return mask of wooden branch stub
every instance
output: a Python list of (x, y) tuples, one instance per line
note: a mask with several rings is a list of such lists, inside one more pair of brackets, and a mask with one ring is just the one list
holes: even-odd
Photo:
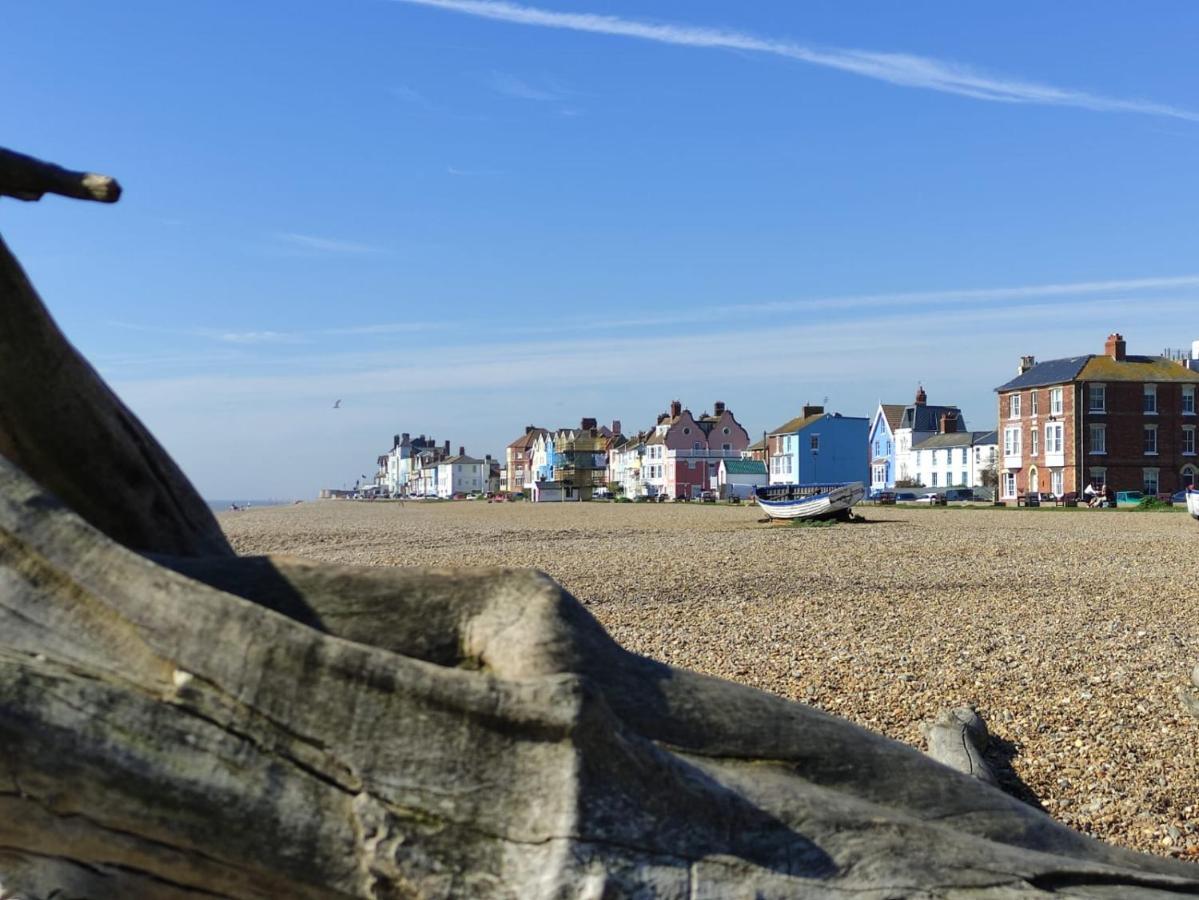
[(48, 193), (79, 199), (114, 204), (119, 198), (122, 190), (117, 180), (109, 176), (70, 170), (0, 147), (0, 196), (6, 196), (25, 201), (36, 201)]
[(938, 762), (964, 773), (971, 775), (988, 784), (998, 786), (998, 780), (983, 755), (989, 739), (988, 731), (983, 721), (973, 709), (967, 706), (943, 710), (933, 722), (924, 724), (923, 729), (928, 745), (928, 754)]

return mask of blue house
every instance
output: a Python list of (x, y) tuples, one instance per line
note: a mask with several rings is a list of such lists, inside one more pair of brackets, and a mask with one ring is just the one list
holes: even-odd
[(864, 417), (847, 417), (840, 414), (825, 413), (823, 407), (804, 405), (801, 414), (768, 433), (769, 478), (771, 484), (786, 483), (810, 484), (855, 481), (866, 483), (869, 477), (868, 436), (870, 420)]
[(869, 487), (871, 491), (890, 490), (895, 487), (896, 475), (896, 436), (905, 408), (902, 404), (880, 404), (871, 422), (869, 433), (870, 473)]

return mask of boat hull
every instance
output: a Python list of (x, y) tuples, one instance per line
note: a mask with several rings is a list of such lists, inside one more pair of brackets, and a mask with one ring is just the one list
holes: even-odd
[(826, 519), (846, 515), (852, 507), (865, 496), (865, 485), (859, 481), (844, 484), (803, 486), (799, 485), (783, 486), (777, 485), (756, 489), (757, 505), (772, 519)]
[(1191, 516), (1199, 520), (1199, 489), (1191, 487), (1187, 489), (1186, 497), (1187, 509)]

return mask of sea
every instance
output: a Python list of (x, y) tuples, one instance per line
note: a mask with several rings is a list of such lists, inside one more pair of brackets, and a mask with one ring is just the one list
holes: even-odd
[(206, 499), (205, 501), (211, 510), (218, 512), (231, 511), (234, 504), (239, 508), (252, 508), (292, 505), (295, 501), (288, 499)]

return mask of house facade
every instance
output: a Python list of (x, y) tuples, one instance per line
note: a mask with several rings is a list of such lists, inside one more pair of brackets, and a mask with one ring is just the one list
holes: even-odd
[(869, 487), (871, 491), (888, 490), (895, 488), (896, 474), (896, 432), (900, 426), (905, 407), (901, 404), (880, 404), (871, 421), (868, 439), (871, 459)]
[(968, 432), (945, 432), (925, 438), (912, 449), (914, 479), (924, 486), (934, 488), (957, 487), (981, 488), (986, 486), (986, 474), (997, 461), (996, 431)]
[(868, 437), (870, 420), (864, 417), (849, 417), (825, 412), (822, 406), (805, 405), (800, 415), (768, 432), (769, 483), (814, 484), (854, 481), (866, 483), (869, 479)]
[(439, 461), (436, 465), (436, 472), (435, 496), (448, 499), (458, 494), (481, 493), (486, 491), (488, 462), (467, 456), (464, 449), (460, 446), (458, 455), (448, 457)]
[(711, 414), (705, 413), (696, 417), (677, 400), (671, 402), (669, 412), (661, 414), (646, 440), (641, 465), (642, 486), (646, 496), (662, 494), (675, 499), (696, 498), (705, 490), (715, 490), (718, 485), (718, 465), (722, 459), (739, 459), (750, 443), (748, 434), (722, 401), (716, 401)]
[(1199, 482), (1196, 430), (1199, 425), (1199, 372), (1190, 367), (1190, 360), (1128, 355), (1122, 334), (1109, 334), (1102, 353), (1038, 362), (1031, 356), (1022, 357), (1016, 378), (997, 388), (1001, 443), (1000, 498), (1013, 499), (1028, 492), (1082, 493), (1088, 485), (1113, 491), (1139, 490), (1147, 494), (1170, 493)]
[(927, 396), (922, 386), (918, 386), (914, 402), (903, 409), (898, 426), (894, 430), (894, 479), (892, 486), (899, 482), (911, 482), (915, 480), (913, 449), (916, 444), (940, 432), (943, 418), (948, 416), (954, 431), (963, 432), (967, 430), (965, 420), (957, 406), (931, 405), (927, 403)]
[(533, 480), (532, 462), (533, 446), (539, 436), (547, 432), (546, 430), (529, 424), (522, 435), (508, 445), (506, 449), (504, 490), (511, 493), (519, 493), (531, 488)]

